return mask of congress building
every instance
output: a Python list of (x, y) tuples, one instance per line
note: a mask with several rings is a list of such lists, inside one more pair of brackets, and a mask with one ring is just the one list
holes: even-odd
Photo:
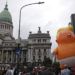
[[(4, 10), (0, 12), (0, 69), (7, 69), (7, 66), (11, 64), (17, 64), (18, 62), (17, 46), (17, 38), (16, 40), (13, 36), (13, 27), (14, 29), (13, 25), (12, 18), (11, 14), (8, 9), (8, 5), (6, 4), (4, 9), (2, 9)], [(31, 32), (29, 33), (29, 37), (26, 39), (21, 39), (20, 46), (20, 51), (19, 55), (20, 57), (20, 61), (19, 63), (29, 62), (33, 63), (34, 62), (41, 62), (43, 61), (45, 57), (50, 57), (51, 59), (51, 40), (50, 42), (51, 38), (48, 30), (46, 33), (42, 33), (41, 29), (39, 26), (38, 31), (37, 33), (33, 33)]]

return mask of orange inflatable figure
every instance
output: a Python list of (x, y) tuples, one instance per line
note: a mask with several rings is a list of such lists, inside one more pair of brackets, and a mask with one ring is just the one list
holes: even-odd
[(63, 28), (59, 29), (57, 33), (56, 41), (58, 45), (58, 46), (54, 51), (54, 55), (55, 53), (56, 58), (60, 63), (61, 64), (74, 65), (75, 63), (75, 35), (73, 31), (73, 28), (70, 24), (70, 26)]

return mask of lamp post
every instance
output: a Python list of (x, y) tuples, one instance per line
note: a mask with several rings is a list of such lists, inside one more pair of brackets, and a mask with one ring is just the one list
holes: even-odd
[[(35, 4), (43, 4), (44, 2), (30, 3), (30, 4), (23, 5), (22, 7), (20, 8), (20, 13), (19, 13), (19, 30), (18, 30), (18, 42), (17, 43), (18, 43), (18, 48), (16, 49), (16, 53), (18, 58), (18, 64), (17, 64), (17, 69), (20, 69), (18, 67), (20, 62), (20, 50), (22, 49), (20, 48), (21, 39), (20, 40), (21, 12), (23, 8), (30, 5), (35, 5)], [(16, 72), (17, 73), (17, 72)], [(16, 75), (17, 75), (17, 74)]]
[(18, 44), (20, 44), (20, 32), (21, 20), (21, 12), (24, 7), (37, 4), (43, 4), (45, 2), (39, 2), (35, 3), (32, 3), (24, 5), (20, 8), (19, 20), (19, 25), (18, 36)]

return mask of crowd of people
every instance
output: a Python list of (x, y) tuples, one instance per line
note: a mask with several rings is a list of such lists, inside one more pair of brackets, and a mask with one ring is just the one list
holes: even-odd
[(8, 67), (8, 69), (4, 75), (75, 75), (73, 74), (72, 73), (71, 68), (65, 65), (64, 67), (59, 70), (60, 71), (56, 73), (57, 70), (52, 66), (50, 67), (40, 66), (34, 67), (30, 70), (29, 71), (27, 67), (23, 68), (25, 69), (20, 69), (17, 67)]
[(9, 70), (7, 70), (5, 75), (55, 75), (53, 71), (51, 70), (53, 70), (51, 66), (51, 68), (48, 68), (44, 66), (38, 67), (40, 66), (32, 68), (31, 72), (30, 70), (29, 72), (27, 68), (25, 68), (22, 70), (17, 69), (16, 71), (16, 68), (11, 68), (13, 67), (9, 68), (7, 69)]

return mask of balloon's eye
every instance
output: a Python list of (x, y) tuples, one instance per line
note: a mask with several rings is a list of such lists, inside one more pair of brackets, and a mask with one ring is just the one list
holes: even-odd
[(71, 38), (71, 34), (68, 34), (67, 37), (70, 38)]

